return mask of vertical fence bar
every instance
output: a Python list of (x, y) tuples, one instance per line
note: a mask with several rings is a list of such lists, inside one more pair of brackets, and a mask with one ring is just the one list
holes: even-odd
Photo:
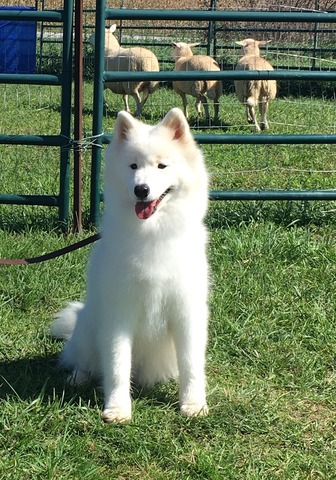
[[(41, 22), (40, 30), (39, 47), (39, 61), (38, 66), (39, 64), (38, 71), (39, 72), (43, 71), (42, 70), (42, 59), (43, 47), (44, 29), (44, 22)], [(36, 0), (35, 3), (35, 7), (37, 11), (38, 9), (38, 1)], [(42, 0), (42, 11), (44, 8), (44, 3)]]
[(71, 133), (71, 117), (72, 119), (71, 104), (72, 76), (72, 50), (73, 28), (73, 0), (69, 0), (64, 4), (63, 19), (63, 41), (62, 64), (63, 71), (62, 76), (61, 113), (61, 135), (69, 139), (68, 145), (61, 147), (60, 162), (60, 193), (59, 220), (64, 223), (68, 221), (69, 215), (69, 190), (70, 168)]
[(102, 129), (103, 107), (104, 85), (103, 75), (104, 73), (104, 43), (105, 37), (104, 33), (105, 25), (105, 16), (106, 4), (105, 0), (98, 0), (96, 3), (96, 20), (95, 43), (94, 79), (93, 117), (93, 127), (92, 129), (94, 141), (92, 147), (91, 181), (90, 196), (90, 221), (96, 225), (99, 219), (100, 201), (100, 179), (102, 151)]
[[(319, 24), (315, 22), (314, 29), (313, 48), (313, 56), (312, 63), (312, 67), (314, 70), (316, 66), (316, 62), (317, 48), (318, 42)], [(319, 10), (319, 0), (315, 0), (315, 10)]]
[(73, 207), (74, 223), (73, 227), (76, 232), (80, 231), (82, 227), (82, 151), (81, 144), (83, 137), (82, 119), (83, 105), (83, 36), (84, 32), (83, 25), (83, 0), (75, 0), (75, 52), (74, 75), (75, 79), (74, 98), (74, 192)]
[[(215, 55), (215, 35), (216, 25), (215, 21), (211, 20), (209, 21), (208, 30), (208, 34), (207, 51), (207, 55)], [(216, 5), (216, 0), (211, 0), (210, 3), (209, 10), (213, 10), (212, 11), (216, 10), (217, 6)]]

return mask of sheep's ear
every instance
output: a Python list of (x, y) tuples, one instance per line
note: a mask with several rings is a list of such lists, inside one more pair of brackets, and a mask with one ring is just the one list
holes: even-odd
[(126, 139), (128, 135), (129, 131), (136, 127), (137, 122), (136, 120), (132, 115), (125, 111), (120, 111), (117, 116), (117, 118), (114, 130), (114, 136), (118, 139)]
[(199, 41), (198, 43), (191, 43), (187, 45), (191, 48), (192, 48), (200, 45)]
[(185, 117), (181, 110), (178, 108), (172, 108), (166, 115), (163, 119), (160, 125), (163, 126), (171, 131), (173, 140), (180, 140), (178, 141), (184, 140), (188, 137), (189, 139), (189, 126)]
[(242, 41), (237, 41), (234, 43), (240, 46), (244, 46), (242, 47), (246, 46), (246, 42), (244, 40)]
[(174, 47), (177, 47), (178, 45), (178, 43), (173, 42), (170, 44)]
[(109, 33), (114, 33), (116, 30), (117, 26), (116, 24), (112, 24), (110, 27), (109, 31), (111, 32)]
[(267, 44), (271, 42), (271, 40), (267, 40), (269, 41), (258, 41), (256, 42), (258, 46), (262, 46)]

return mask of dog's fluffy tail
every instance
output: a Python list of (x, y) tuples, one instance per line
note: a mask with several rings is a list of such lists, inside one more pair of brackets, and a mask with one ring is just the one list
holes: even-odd
[(59, 339), (66, 340), (70, 338), (72, 334), (75, 327), (79, 311), (83, 310), (84, 304), (80, 302), (73, 302), (68, 304), (68, 306), (59, 312), (54, 315), (54, 319), (50, 327), (50, 333), (52, 337)]

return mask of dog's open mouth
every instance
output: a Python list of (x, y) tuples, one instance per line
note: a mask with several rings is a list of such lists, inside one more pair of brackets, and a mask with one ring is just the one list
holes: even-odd
[(171, 188), (168, 188), (159, 198), (152, 201), (144, 202), (146, 201), (137, 202), (135, 205), (135, 212), (138, 218), (141, 219), (147, 219), (152, 215), (154, 214), (156, 210), (158, 205), (169, 192), (170, 192)]

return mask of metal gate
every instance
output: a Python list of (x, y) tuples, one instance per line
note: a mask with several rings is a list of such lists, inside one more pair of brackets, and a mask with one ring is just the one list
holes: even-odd
[[(71, 139), (71, 122), (72, 118), (71, 105), (72, 72), (73, 60), (72, 54), (73, 22), (73, 0), (66, 0), (64, 4), (64, 10), (43, 11), (27, 10), (17, 7), (7, 10), (0, 10), (0, 19), (15, 22), (54, 22), (62, 25), (62, 73), (53, 75), (29, 73), (25, 74), (17, 73), (0, 73), (0, 83), (7, 84), (48, 85), (61, 87), (61, 118), (58, 135), (20, 135), (9, 132), (0, 136), (0, 144), (15, 145), (27, 145), (59, 147), (60, 154), (59, 167), (60, 176), (59, 193), (55, 195), (0, 194), (0, 203), (5, 204), (30, 205), (37, 205), (57, 207), (59, 211), (59, 218), (61, 222), (67, 222), (69, 215), (69, 186)], [(29, 121), (29, 111), (26, 117)]]
[[(99, 220), (99, 205), (102, 198), (100, 187), (102, 144), (109, 142), (109, 136), (102, 131), (103, 103), (103, 87), (104, 81), (138, 80), (151, 79), (160, 81), (182, 79), (220, 79), (224, 80), (245, 79), (288, 79), (336, 81), (336, 71), (313, 71), (291, 70), (257, 71), (248, 71), (192, 72), (186, 72), (162, 71), (153, 73), (143, 72), (104, 72), (104, 30), (106, 20), (185, 20), (189, 21), (196, 20), (209, 22), (209, 32), (213, 35), (215, 22), (235, 21), (256, 22), (286, 22), (290, 24), (294, 22), (329, 23), (336, 23), (336, 13), (320, 12), (278, 12), (256, 11), (216, 11), (216, 2), (212, 2), (212, 10), (204, 11), (194, 10), (161, 10), (107, 9), (105, 0), (101, 0), (96, 3), (95, 48), (94, 103), (93, 135), (96, 140), (92, 152), (91, 193), (91, 221), (96, 225)], [(270, 134), (265, 135), (255, 134), (234, 135), (226, 134), (196, 134), (195, 139), (201, 144), (336, 144), (336, 134), (306, 134), (284, 135)], [(336, 190), (300, 191), (296, 190), (236, 191), (210, 191), (210, 198), (218, 200), (336, 200)]]

